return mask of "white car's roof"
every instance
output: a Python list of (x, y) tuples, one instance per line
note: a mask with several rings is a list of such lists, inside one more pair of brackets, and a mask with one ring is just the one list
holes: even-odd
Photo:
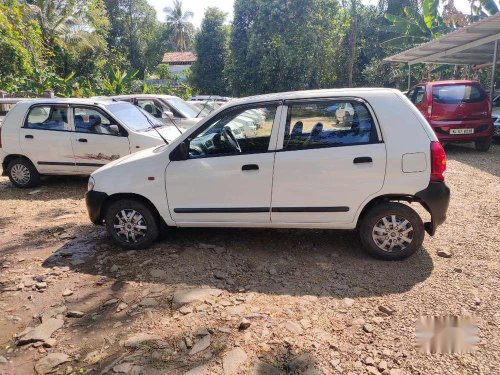
[(340, 89), (309, 90), (288, 92), (275, 93), (253, 96), (237, 99), (233, 99), (230, 103), (231, 106), (237, 104), (243, 104), (259, 102), (282, 100), (304, 99), (334, 96), (357, 96), (371, 92), (384, 93), (397, 93), (401, 94), (400, 90), (385, 88), (344, 88)]
[(91, 99), (83, 98), (50, 98), (30, 99), (21, 101), (16, 104), (18, 106), (24, 105), (26, 106), (30, 106), (34, 104), (64, 104), (97, 105), (101, 105), (105, 106), (116, 102), (111, 99), (107, 98), (102, 98), (89, 98)]

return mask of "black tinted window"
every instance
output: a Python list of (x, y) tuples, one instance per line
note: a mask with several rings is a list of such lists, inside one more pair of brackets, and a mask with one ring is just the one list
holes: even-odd
[(473, 85), (451, 85), (447, 86), (437, 86), (433, 87), (433, 102), (441, 104), (450, 104), (469, 103), (480, 102), (486, 98), (485, 92), (477, 86)]
[(326, 101), (322, 102), (289, 105), (287, 124), (285, 132), (284, 150), (295, 150), (302, 149), (370, 143), (376, 136), (374, 123), (370, 113), (364, 104), (357, 102), (349, 102)]

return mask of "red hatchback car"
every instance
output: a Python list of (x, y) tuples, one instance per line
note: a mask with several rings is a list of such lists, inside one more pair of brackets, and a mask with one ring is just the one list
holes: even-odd
[(438, 138), (442, 143), (455, 142), (474, 142), (477, 150), (484, 151), (488, 150), (492, 141), (493, 131), (490, 102), (487, 94), (478, 81), (458, 80), (454, 81), (440, 81), (420, 83), (411, 89), (407, 94), (409, 98), (422, 113), (434, 130)]

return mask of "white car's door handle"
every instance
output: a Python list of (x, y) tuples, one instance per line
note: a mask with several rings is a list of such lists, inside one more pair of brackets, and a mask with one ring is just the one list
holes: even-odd
[(29, 139), (33, 139), (35, 137), (32, 135), (25, 135), (25, 138)]
[(88, 142), (87, 139), (83, 138), (79, 138), (78, 141), (79, 142), (85, 143)]
[(259, 166), (256, 164), (246, 164), (248, 165), (243, 165), (241, 169), (243, 170), (241, 171), (248, 171), (255, 170), (259, 170)]
[(354, 164), (367, 163), (372, 163), (373, 161), (371, 157), (356, 157), (353, 161)]

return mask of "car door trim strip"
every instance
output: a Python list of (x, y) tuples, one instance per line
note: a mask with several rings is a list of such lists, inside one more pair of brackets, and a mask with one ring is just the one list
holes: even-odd
[(64, 162), (52, 162), (40, 161), (36, 163), (39, 165), (52, 165), (71, 166), (82, 166), (99, 167), (103, 166), (106, 164), (98, 163), (84, 163)]
[(347, 212), (349, 211), (349, 207), (345, 206), (337, 206), (333, 207), (274, 207), (272, 208), (272, 212), (290, 213), (299, 212)]
[(175, 213), (185, 214), (198, 213), (262, 213), (271, 211), (274, 212), (288, 213), (301, 212), (349, 212), (349, 207), (343, 206), (337, 206), (335, 207), (274, 207), (270, 209), (269, 207), (229, 208), (174, 208)]
[(174, 213), (254, 213), (269, 212), (270, 208), (268, 207), (251, 207), (249, 208), (174, 208)]

